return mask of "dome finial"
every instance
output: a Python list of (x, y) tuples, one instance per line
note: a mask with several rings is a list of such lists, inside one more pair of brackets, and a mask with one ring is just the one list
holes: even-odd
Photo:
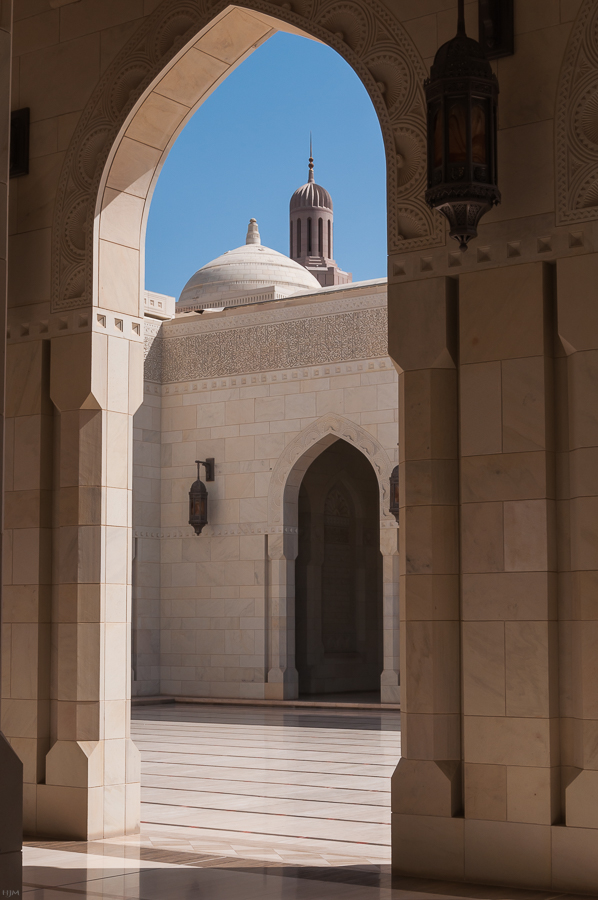
[(251, 218), (249, 223), (248, 230), (246, 238), (246, 245), (252, 244), (256, 244), (261, 245), (261, 240), (258, 226), (257, 222), (255, 218)]
[(313, 168), (314, 170), (313, 150), (313, 146), (312, 133), (310, 130), (310, 149), (309, 166), (309, 170), (308, 183), (314, 183), (314, 175)]

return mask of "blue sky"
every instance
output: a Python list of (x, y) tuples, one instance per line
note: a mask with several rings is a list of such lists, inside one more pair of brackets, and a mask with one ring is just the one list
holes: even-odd
[(386, 214), (384, 150), (377, 116), (363, 85), (348, 64), (333, 49), (305, 38), (279, 33), (259, 48), (207, 99), (179, 137), (163, 167), (150, 208), (146, 242), (146, 289), (177, 296), (195, 271), (220, 254), (244, 243), (249, 218), (258, 219), (263, 243), (288, 255), (288, 204), (293, 191), (307, 180), (309, 132), (313, 131), (316, 180), (331, 192), (335, 209), (335, 258), (340, 267), (353, 273), (354, 281), (386, 276)]

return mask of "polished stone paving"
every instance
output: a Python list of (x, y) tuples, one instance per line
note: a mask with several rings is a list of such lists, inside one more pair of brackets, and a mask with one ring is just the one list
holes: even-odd
[(75, 900), (79, 898), (114, 900), (318, 900), (418, 900), (443, 897), (488, 900), (546, 900), (555, 894), (428, 882), (411, 879), (392, 880), (390, 873), (390, 777), (400, 755), (400, 725), (399, 712), (198, 706), (135, 707), (132, 733), (142, 755), (142, 820), (141, 835), (88, 843), (31, 841), (24, 848), (24, 895), (30, 900)]

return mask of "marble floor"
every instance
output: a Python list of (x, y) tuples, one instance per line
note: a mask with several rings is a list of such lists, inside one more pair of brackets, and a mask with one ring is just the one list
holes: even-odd
[(390, 776), (400, 755), (400, 714), (396, 711), (297, 709), (203, 706), (140, 706), (133, 711), (133, 736), (142, 756), (142, 822), (140, 835), (88, 843), (29, 841), (24, 848), (24, 895), (30, 900), (75, 900), (81, 898), (112, 900), (234, 900), (420, 900), (463, 897), (490, 900), (547, 900), (555, 894), (425, 882), (414, 879), (391, 880), (390, 869)]

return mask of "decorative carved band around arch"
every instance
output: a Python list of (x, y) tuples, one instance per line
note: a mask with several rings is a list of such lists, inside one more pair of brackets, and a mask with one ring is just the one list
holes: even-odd
[(598, 218), (598, 6), (594, 0), (583, 0), (580, 10), (572, 31), (562, 69), (558, 93), (556, 117), (557, 206), (557, 224), (563, 225)]
[(288, 494), (289, 486), (297, 493), (304, 473), (320, 452), (338, 439), (344, 440), (365, 455), (373, 467), (378, 480), (380, 493), (381, 523), (389, 527), (396, 527), (396, 521), (389, 511), (389, 481), (392, 468), (392, 463), (386, 451), (374, 437), (360, 426), (338, 415), (328, 414), (323, 416), (303, 430), (290, 442), (276, 462), (270, 482), (268, 498), (268, 527), (279, 527), (289, 524), (297, 524), (285, 522), (285, 504), (289, 499)]
[[(243, 0), (237, 8), (263, 13), (315, 37), (338, 51), (356, 71), (371, 97), (380, 122), (387, 158), (389, 252), (418, 249), (445, 242), (441, 220), (426, 207), (423, 198), (425, 175), (425, 108), (422, 85), (427, 73), (425, 65), (402, 24), (377, 0)], [(97, 213), (98, 193), (107, 162), (119, 137), (133, 119), (142, 98), (158, 83), (175, 58), (192, 46), (199, 33), (232, 5), (226, 0), (166, 0), (147, 18), (106, 71), (83, 112), (68, 151), (59, 184), (54, 224), (54, 264), (52, 294), (53, 312), (79, 308), (92, 304), (94, 263), (94, 219)]]

